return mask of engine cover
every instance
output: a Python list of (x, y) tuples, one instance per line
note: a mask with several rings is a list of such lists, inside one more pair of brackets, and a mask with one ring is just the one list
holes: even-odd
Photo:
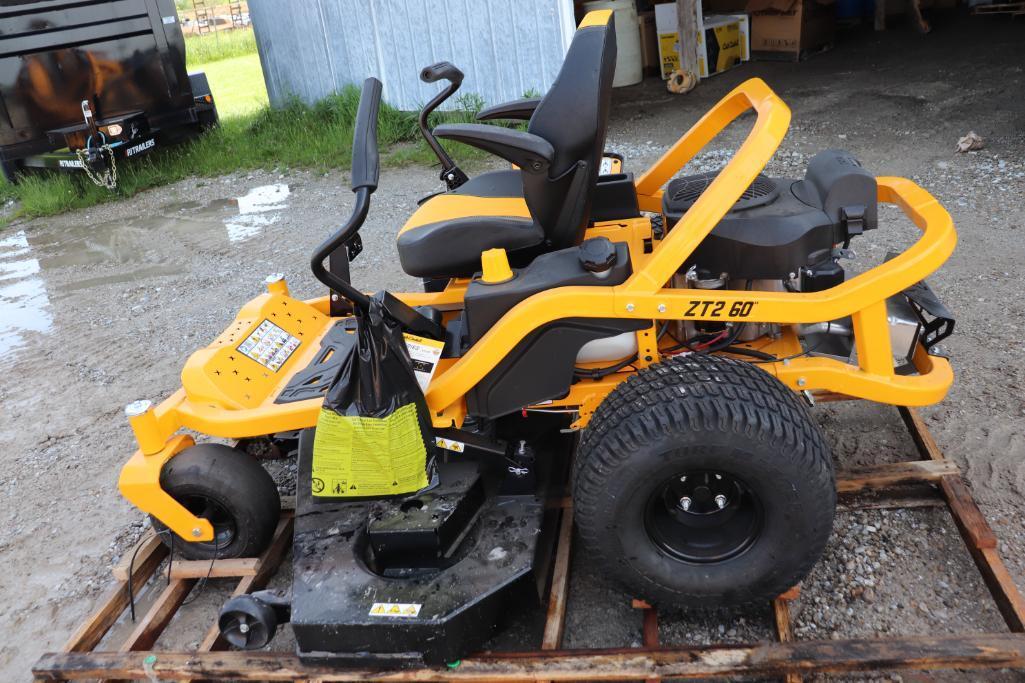
[[(806, 267), (820, 263), (830, 258), (833, 247), (877, 225), (876, 181), (850, 153), (831, 149), (813, 156), (803, 180), (775, 179), (759, 175), (734, 206), (684, 263), (683, 270), (694, 267), (712, 277), (727, 273), (731, 279), (784, 279)], [(671, 225), (681, 218), (719, 173), (713, 172), (675, 179), (669, 183), (663, 198), (663, 212)]]

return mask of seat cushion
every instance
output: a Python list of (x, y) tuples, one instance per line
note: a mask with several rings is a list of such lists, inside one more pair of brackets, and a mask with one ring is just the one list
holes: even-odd
[(522, 181), (518, 170), (502, 170), (483, 174), (472, 179), (456, 190), (434, 196), (422, 204), (401, 229), (396, 243), (402, 269), (409, 275), (421, 277), (466, 277), (480, 270), (480, 253), (491, 248), (503, 248), (510, 252), (535, 247), (544, 240), (543, 230), (532, 218), (523, 197)]

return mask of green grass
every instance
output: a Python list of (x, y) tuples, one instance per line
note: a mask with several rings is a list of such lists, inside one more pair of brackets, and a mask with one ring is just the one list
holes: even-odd
[(207, 67), (213, 62), (250, 55), (254, 55), (258, 52), (253, 28), (214, 31), (203, 35), (193, 34), (185, 37), (187, 69), (194, 70)]
[(227, 119), (249, 114), (253, 114), (268, 106), (268, 98), (260, 61), (257, 54), (251, 54), (221, 60), (201, 65), (195, 69), (206, 73), (221, 119)]
[[(240, 57), (207, 65), (213, 92), (222, 115), (221, 126), (186, 144), (164, 149), (119, 165), (119, 186), (112, 192), (95, 186), (82, 174), (26, 173), (16, 187), (0, 183), (0, 198), (18, 200), (19, 206), (13, 217), (35, 217), (51, 215), (134, 195), (140, 191), (193, 176), (214, 176), (241, 170), (264, 168), (306, 168), (321, 170), (350, 167), (353, 129), (361, 92), (353, 85), (311, 107), (296, 101), (280, 109), (272, 109), (256, 100), (254, 76), (250, 71), (248, 84), (238, 75), (245, 69), (221, 68)], [(378, 139), (384, 165), (435, 164), (436, 160), (420, 135), (414, 113), (400, 111), (382, 103), (378, 125)], [(465, 94), (457, 102), (463, 109), (434, 115), (431, 123), (472, 121), (481, 104), (480, 98)], [(454, 158), (468, 166), (487, 155), (464, 145), (445, 144)], [(260, 87), (262, 92), (262, 77), (255, 77)]]

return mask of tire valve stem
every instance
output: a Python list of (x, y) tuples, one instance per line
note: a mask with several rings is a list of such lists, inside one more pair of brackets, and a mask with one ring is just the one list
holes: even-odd
[(690, 498), (685, 496), (680, 499), (679, 504), (680, 508), (684, 511), (689, 511), (692, 502)]
[(722, 509), (727, 506), (728, 500), (724, 494), (720, 494), (715, 496), (714, 501), (719, 509)]

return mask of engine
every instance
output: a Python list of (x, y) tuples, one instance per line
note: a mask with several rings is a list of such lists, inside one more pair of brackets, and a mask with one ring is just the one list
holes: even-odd
[[(803, 179), (770, 178), (764, 175), (757, 176), (733, 207), (691, 255), (674, 278), (673, 287), (680, 288), (815, 292), (827, 289), (843, 282), (846, 274), (838, 261), (853, 237), (877, 226), (877, 188), (875, 179), (849, 152), (829, 149), (812, 157)], [(663, 197), (663, 212), (669, 225), (675, 224), (719, 174), (712, 172), (675, 179), (669, 183)], [(736, 339), (746, 341), (775, 332), (773, 324), (745, 324)], [(688, 339), (722, 325), (706, 325), (680, 322), (674, 335), (680, 339)]]
[[(720, 281), (725, 288), (728, 280), (789, 282), (802, 292), (819, 291), (843, 282), (843, 271), (838, 262), (838, 249), (849, 244), (852, 237), (877, 226), (877, 190), (875, 178), (849, 153), (837, 149), (818, 153), (810, 162), (804, 180), (775, 179), (759, 175), (727, 214), (684, 264), (683, 269), (692, 282), (701, 282), (708, 286)], [(670, 225), (678, 221), (716, 177), (715, 172), (675, 179), (669, 183), (663, 199), (663, 211)]]

